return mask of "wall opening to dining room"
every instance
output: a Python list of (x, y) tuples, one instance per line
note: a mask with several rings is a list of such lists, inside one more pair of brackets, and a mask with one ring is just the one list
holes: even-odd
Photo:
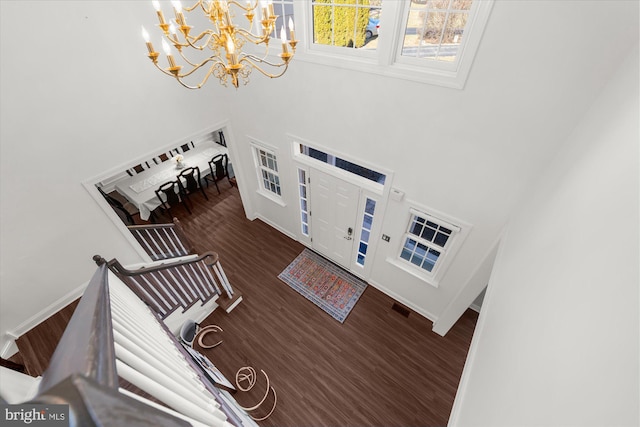
[[(141, 257), (146, 261), (150, 261), (147, 254), (129, 231), (128, 226), (158, 223), (171, 223), (174, 216), (179, 218), (190, 214), (195, 203), (201, 210), (208, 203), (216, 201), (216, 197), (236, 184), (232, 158), (227, 147), (230, 133), (226, 124), (221, 123), (159, 147), (129, 162), (122, 164), (89, 179), (82, 183), (85, 188)], [(164, 195), (155, 193), (161, 185), (170, 182), (177, 183), (174, 187), (180, 201), (171, 207)], [(195, 183), (203, 188), (186, 195), (188, 183), (180, 174), (190, 168), (198, 169), (199, 173)]]

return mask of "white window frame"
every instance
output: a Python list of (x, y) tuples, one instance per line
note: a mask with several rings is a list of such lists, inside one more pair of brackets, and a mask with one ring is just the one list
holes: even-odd
[[(298, 196), (299, 205), (298, 205), (300, 225), (299, 233), (302, 235), (301, 239), (310, 240), (311, 232), (310, 204), (309, 181), (309, 171), (307, 167), (296, 166), (296, 172)], [(306, 204), (306, 209), (302, 206)]]
[[(399, 239), (395, 252), (395, 257), (388, 257), (386, 261), (428, 284), (434, 287), (438, 288), (441, 281), (471, 229), (472, 225), (431, 209), (427, 209), (414, 203), (411, 203), (406, 216), (402, 235)], [(405, 259), (401, 258), (402, 251), (408, 238), (415, 240), (440, 252), (440, 255), (433, 270), (430, 272), (416, 265)], [(425, 241), (416, 235), (409, 232), (415, 215), (449, 229), (452, 232), (444, 248), (441, 247), (431, 242)]]
[[(362, 204), (358, 218), (360, 222), (357, 228), (355, 253), (354, 262), (355, 265), (363, 269), (368, 266), (366, 259), (373, 258), (373, 251), (375, 242), (373, 238), (373, 231), (376, 218), (376, 210), (380, 212), (379, 200), (376, 198), (369, 195), (365, 191), (362, 195)], [(373, 202), (373, 213), (366, 212), (368, 201)], [(365, 218), (370, 217), (369, 230), (365, 226)], [(360, 246), (364, 244), (366, 253), (360, 252)], [(359, 256), (362, 256), (363, 262), (359, 263)], [(366, 239), (362, 237), (365, 233), (369, 236)]]
[[(282, 184), (283, 183), (282, 178), (283, 173), (280, 167), (279, 157), (276, 148), (267, 146), (266, 144), (251, 140), (250, 144), (253, 155), (257, 181), (257, 193), (278, 204), (283, 207), (286, 206), (283, 197), (284, 190)], [(263, 170), (277, 177), (280, 190), (280, 195), (265, 186), (262, 174)], [(267, 166), (263, 166), (261, 160), (261, 151), (274, 157), (277, 170), (273, 170)]]
[(364, 72), (372, 73), (458, 89), (463, 89), (465, 84), (495, 0), (475, 0), (470, 10), (464, 37), (460, 47), (457, 60), (450, 63), (441, 63), (441, 61), (426, 61), (418, 63), (410, 58), (401, 58), (401, 51), (410, 4), (410, 0), (383, 0), (377, 50), (346, 48), (313, 44), (313, 19), (312, 2), (294, 2), (294, 14), (298, 23), (298, 28), (302, 28), (306, 31), (296, 31), (300, 38), (295, 59)]

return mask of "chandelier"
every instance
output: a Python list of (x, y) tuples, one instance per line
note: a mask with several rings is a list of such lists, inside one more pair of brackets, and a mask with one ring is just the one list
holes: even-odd
[[(268, 77), (275, 78), (282, 76), (286, 71), (295, 51), (297, 41), (294, 36), (293, 20), (289, 17), (289, 42), (283, 24), (280, 28), (281, 49), (280, 60), (269, 60), (269, 44), (278, 16), (274, 12), (273, 3), (248, 0), (244, 5), (234, 0), (198, 0), (195, 5), (183, 8), (179, 0), (172, 1), (175, 20), (166, 21), (158, 0), (152, 0), (164, 36), (162, 42), (169, 66), (165, 69), (158, 64), (159, 53), (155, 51), (148, 34), (143, 26), (142, 31), (148, 50), (148, 56), (157, 68), (164, 73), (173, 77), (181, 84), (190, 89), (199, 89), (204, 85), (212, 74), (226, 87), (229, 81), (237, 89), (241, 80), (246, 85), (249, 81), (249, 76), (254, 69)], [(183, 11), (192, 12), (197, 9), (201, 10), (211, 27), (196, 35), (192, 35), (192, 26), (188, 25)], [(247, 42), (261, 47), (263, 51), (259, 56), (254, 53), (242, 50)], [(238, 12), (243, 14), (248, 25), (246, 29), (236, 25), (233, 20)], [(173, 55), (170, 43), (176, 49), (186, 66), (178, 65)], [(202, 80), (196, 85), (187, 84), (183, 79), (196, 80), (194, 76), (204, 73)], [(200, 14), (196, 19), (203, 19)], [(288, 45), (292, 48), (290, 53)]]

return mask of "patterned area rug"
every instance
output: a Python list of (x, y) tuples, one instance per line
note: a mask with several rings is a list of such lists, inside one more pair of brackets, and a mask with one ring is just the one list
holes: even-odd
[(299, 293), (319, 307), (342, 324), (366, 288), (367, 283), (335, 265), (309, 249), (305, 249), (278, 277)]

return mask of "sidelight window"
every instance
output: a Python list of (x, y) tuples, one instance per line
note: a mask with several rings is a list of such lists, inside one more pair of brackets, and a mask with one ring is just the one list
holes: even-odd
[(304, 236), (309, 236), (309, 211), (308, 188), (307, 171), (299, 168), (298, 171), (298, 180), (299, 196), (300, 204), (301, 226), (301, 231)]
[(356, 263), (364, 267), (365, 260), (367, 253), (373, 221), (376, 204), (375, 200), (368, 198), (366, 200), (365, 207), (361, 229)]

